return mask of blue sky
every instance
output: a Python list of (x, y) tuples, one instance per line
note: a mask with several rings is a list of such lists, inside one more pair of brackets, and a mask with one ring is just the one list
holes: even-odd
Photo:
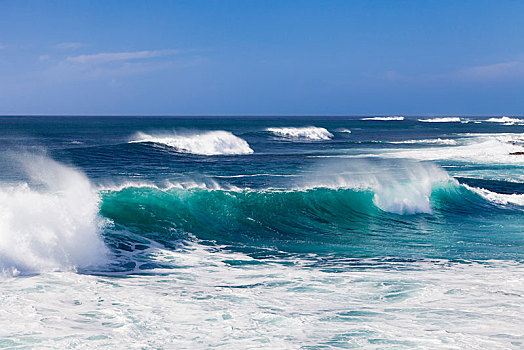
[(466, 115), (524, 115), (524, 1), (516, 1), (171, 1), (0, 1), (0, 114), (15, 114), (250, 115), (393, 115), (461, 114)]

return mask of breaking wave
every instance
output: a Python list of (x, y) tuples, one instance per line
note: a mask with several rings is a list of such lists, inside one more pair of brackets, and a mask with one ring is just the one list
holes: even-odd
[(4, 274), (15, 275), (19, 273), (26, 273), (55, 270), (74, 270), (104, 264), (106, 260), (107, 250), (100, 236), (102, 222), (98, 215), (99, 209), (99, 198), (86, 176), (80, 172), (43, 156), (24, 155), (14, 162), (21, 164), (21, 168), (28, 178), (27, 182), (11, 185), (0, 186), (0, 269)]
[(524, 194), (516, 194), (518, 193), (510, 194), (504, 194), (490, 191), (486, 189), (469, 186), (465, 184), (461, 184), (470, 191), (475, 193), (487, 200), (495, 203), (505, 205), (512, 204), (520, 206), (524, 206)]
[(490, 118), (487, 120), (485, 121), (490, 122), (502, 123), (505, 125), (513, 125), (518, 124), (516, 125), (521, 125), (524, 123), (524, 119), (512, 118), (504, 116), (505, 117), (495, 118)]
[(130, 143), (151, 143), (165, 145), (174, 148), (177, 152), (201, 155), (232, 155), (251, 154), (253, 151), (245, 140), (227, 131), (217, 131), (212, 131), (192, 133), (150, 134), (139, 132)]
[(268, 128), (265, 130), (274, 134), (274, 135), (286, 138), (301, 140), (299, 139), (308, 140), (312, 140), (316, 141), (321, 140), (328, 140), (333, 139), (334, 135), (324, 128), (311, 126), (312, 127), (278, 127)]

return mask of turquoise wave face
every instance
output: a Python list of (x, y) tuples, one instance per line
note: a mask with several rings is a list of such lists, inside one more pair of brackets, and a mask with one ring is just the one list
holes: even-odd
[(429, 198), (431, 213), (400, 214), (383, 210), (376, 203), (377, 194), (369, 190), (315, 188), (306, 190), (248, 190), (236, 191), (197, 189), (172, 189), (164, 190), (153, 187), (130, 187), (115, 191), (107, 191), (102, 194), (101, 214), (112, 221), (114, 230), (108, 232), (128, 232), (169, 246), (175, 246), (186, 240), (196, 240), (216, 243), (257, 255), (290, 254), (312, 253), (323, 255), (360, 258), (380, 258), (395, 257), (403, 259), (437, 258), (456, 259), (471, 259), (516, 258), (524, 245), (521, 235), (522, 220), (515, 220), (515, 213), (520, 211), (519, 206), (503, 206), (489, 201), (465, 187), (449, 181), (444, 185), (434, 187)]

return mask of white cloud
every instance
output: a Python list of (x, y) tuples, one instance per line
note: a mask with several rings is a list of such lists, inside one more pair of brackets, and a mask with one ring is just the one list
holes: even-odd
[(170, 56), (175, 55), (181, 53), (177, 50), (167, 49), (169, 50), (149, 50), (129, 52), (124, 52), (102, 53), (81, 55), (75, 56), (71, 56), (67, 57), (67, 61), (72, 63), (79, 64), (93, 65), (114, 62), (136, 60), (151, 58)]

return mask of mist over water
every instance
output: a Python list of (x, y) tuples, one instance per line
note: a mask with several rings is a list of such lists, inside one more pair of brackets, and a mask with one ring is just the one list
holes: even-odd
[(333, 347), (518, 348), (524, 341), (519, 325), (523, 322), (524, 176), (524, 128), (517, 123), (493, 122), (486, 118), (410, 118), (389, 116), (346, 119), (221, 119), (143, 118), (0, 118), (0, 236), (1, 310), (9, 310), (10, 317), (0, 317), (0, 346), (66, 347), (85, 342), (89, 347), (117, 347), (124, 343), (145, 347), (177, 347), (208, 346), (264, 348)]

